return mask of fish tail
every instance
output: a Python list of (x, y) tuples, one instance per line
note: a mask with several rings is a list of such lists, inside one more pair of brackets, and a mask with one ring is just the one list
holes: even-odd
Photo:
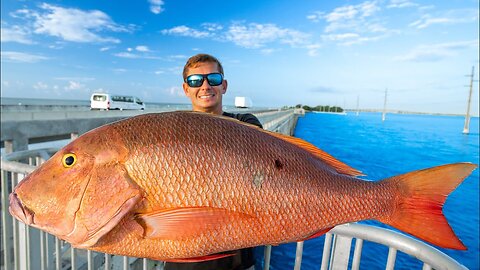
[(412, 172), (405, 174), (389, 178), (384, 180), (396, 185), (399, 190), (399, 194), (393, 214), (380, 220), (383, 222), (433, 244), (445, 248), (464, 250), (468, 249), (455, 234), (443, 214), (442, 209), (447, 197), (477, 166), (470, 163), (455, 163)]

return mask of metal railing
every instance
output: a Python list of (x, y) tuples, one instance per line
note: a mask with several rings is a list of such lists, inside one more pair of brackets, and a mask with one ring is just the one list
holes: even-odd
[[(43, 270), (50, 269), (62, 270), (67, 269), (83, 270), (102, 269), (142, 269), (146, 270), (154, 269), (159, 270), (163, 269), (163, 262), (131, 257), (118, 256), (71, 248), (69, 244), (53, 236), (19, 222), (11, 217), (8, 211), (8, 196), (14, 186), (58, 149), (53, 148), (16, 152), (2, 157), (1, 164), (1, 213), (3, 261), (2, 269), (39, 269)], [(394, 231), (363, 224), (344, 224), (336, 227), (326, 234), (320, 270), (326, 270), (347, 269), (351, 261), (351, 269), (359, 269), (363, 245), (363, 241), (374, 242), (389, 247), (385, 269), (394, 269), (396, 257), (398, 251), (406, 253), (423, 262), (423, 270), (438, 269), (466, 269), (464, 266), (438, 250), (424, 243)], [(301, 266), (303, 250), (303, 242), (298, 242), (297, 246), (294, 269), (299, 270)], [(270, 266), (271, 254), (271, 246), (265, 246), (264, 269), (268, 270)], [(355, 239), (354, 253), (350, 255), (353, 239)]]

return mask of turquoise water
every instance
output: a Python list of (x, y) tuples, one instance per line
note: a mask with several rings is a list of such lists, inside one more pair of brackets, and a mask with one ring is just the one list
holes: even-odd
[[(462, 134), (464, 118), (452, 116), (411, 115), (389, 114), (385, 122), (381, 122), (381, 113), (364, 113), (357, 116), (353, 114), (343, 115), (309, 113), (299, 119), (295, 132), (295, 136), (310, 142), (367, 175), (366, 179), (377, 180), (419, 169), (455, 162), (471, 162), (479, 165), (479, 118), (472, 118), (469, 135)], [(470, 269), (479, 269), (479, 169), (476, 169), (449, 197), (444, 207), (444, 213), (457, 235), (469, 249), (466, 251), (457, 251), (438, 248)], [(388, 248), (365, 241), (362, 256), (361, 269), (385, 269)], [(320, 269), (324, 237), (305, 241), (302, 269)], [(296, 245), (293, 243), (272, 248), (272, 258), (271, 269), (293, 269)], [(422, 269), (421, 262), (399, 251), (394, 269)], [(388, 226), (372, 221), (366, 223), (384, 227)]]

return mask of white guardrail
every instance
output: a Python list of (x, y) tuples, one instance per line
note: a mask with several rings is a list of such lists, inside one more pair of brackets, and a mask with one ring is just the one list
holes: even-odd
[[(19, 222), (10, 215), (8, 209), (9, 202), (8, 196), (14, 186), (36, 167), (58, 150), (49, 147), (48, 149), (32, 150), (12, 153), (4, 156), (1, 161), (1, 227), (3, 262), (2, 269), (39, 269), (43, 270), (50, 269), (60, 270), (69, 269), (78, 270), (89, 269), (130, 269), (159, 270), (163, 269), (163, 262), (137, 258), (118, 256), (71, 248), (69, 244), (53, 236)], [(465, 267), (438, 250), (424, 243), (394, 231), (367, 225), (355, 224), (344, 224), (336, 227), (326, 234), (321, 265), (319, 266), (321, 270), (334, 269), (347, 269), (351, 260), (351, 269), (359, 269), (360, 264), (363, 241), (368, 241), (388, 246), (389, 250), (385, 269), (394, 269), (397, 252), (401, 251), (412, 256), (412, 261), (416, 258), (424, 263), (422, 269), (466, 269)], [(300, 269), (303, 250), (303, 242), (298, 242), (297, 246), (294, 270)], [(264, 269), (268, 270), (270, 265), (271, 246), (265, 246)], [(351, 251), (353, 239), (355, 239), (354, 251), (351, 255)]]

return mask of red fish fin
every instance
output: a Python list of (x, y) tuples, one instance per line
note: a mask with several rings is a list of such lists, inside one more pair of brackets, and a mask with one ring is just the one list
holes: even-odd
[(232, 211), (226, 209), (206, 207), (186, 207), (182, 208), (175, 208), (141, 214), (137, 215), (137, 219), (139, 219), (142, 226), (144, 226), (146, 238), (175, 239), (184, 239), (192, 236), (199, 235), (207, 231), (217, 229), (225, 225), (233, 219), (242, 219), (252, 218), (252, 216), (244, 213)]
[(264, 131), (264, 132), (298, 146), (305, 150), (309, 152), (329, 165), (335, 169), (339, 173), (347, 175), (356, 176), (361, 176), (363, 175), (360, 170), (355, 169), (340, 161), (324, 151), (318, 148), (312, 144), (305, 141), (301, 139), (281, 134), (268, 131)]
[(222, 253), (218, 254), (215, 254), (198, 257), (189, 258), (173, 259), (162, 260), (167, 262), (186, 263), (191, 263), (208, 261), (215, 260), (223, 258), (230, 257), (236, 255), (236, 253)]
[(332, 229), (334, 228), (332, 227), (324, 229), (323, 229), (306, 238), (302, 240), (299, 241), (304, 241), (309, 240), (314, 238), (319, 237), (325, 234)]
[[(244, 125), (258, 130), (293, 144), (309, 152), (326, 163), (333, 168), (339, 173), (354, 176), (363, 176), (362, 172), (349, 166), (346, 164), (338, 160), (329, 154), (313, 145), (301, 139), (262, 129), (254, 125), (247, 123), (245, 123), (233, 118), (219, 115), (215, 115), (215, 117), (224, 119), (228, 121), (232, 121), (238, 124)], [(198, 113), (197, 111), (193, 113)]]
[(387, 218), (379, 220), (398, 229), (399, 229), (440, 247), (453, 249), (466, 250), (464, 245), (455, 234), (443, 214), (442, 209), (444, 203), (447, 197), (477, 166), (470, 163), (455, 163), (412, 172), (386, 179), (388, 181), (397, 186), (402, 192), (402, 197), (399, 198), (393, 214)]

